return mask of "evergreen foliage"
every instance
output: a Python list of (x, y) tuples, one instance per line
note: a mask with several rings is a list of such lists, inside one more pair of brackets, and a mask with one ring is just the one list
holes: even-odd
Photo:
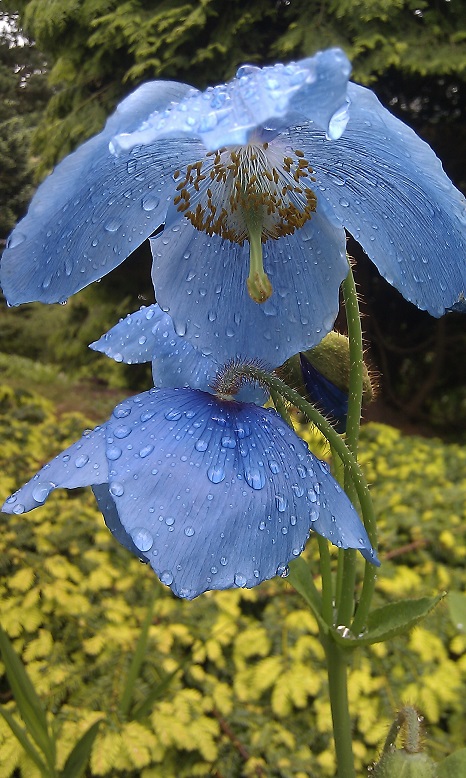
[(435, 4), (420, 0), (333, 0), (329, 3), (318, 0), (256, 0), (252, 4), (243, 0), (231, 0), (226, 14), (223, 0), (127, 0), (121, 3), (111, 0), (5, 0), (6, 7), (19, 12), (22, 26), (46, 54), (50, 63), (50, 80), (55, 89), (35, 140), (35, 147), (40, 153), (43, 173), (80, 141), (99, 130), (105, 118), (121, 97), (142, 81), (157, 78), (179, 80), (201, 87), (230, 78), (239, 64), (246, 62), (260, 64), (302, 57), (329, 46), (341, 45), (353, 62), (355, 80), (370, 84), (387, 72), (423, 76), (453, 76), (463, 81), (466, 68), (466, 33), (460, 4), (440, 0)]

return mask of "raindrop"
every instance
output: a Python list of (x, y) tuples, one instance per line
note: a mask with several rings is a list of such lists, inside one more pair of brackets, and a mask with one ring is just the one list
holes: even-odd
[(114, 417), (119, 419), (127, 417), (131, 413), (131, 409), (129, 407), (125, 406), (118, 406), (118, 407), (114, 409), (113, 413)]
[(151, 549), (154, 542), (154, 540), (151, 534), (147, 529), (138, 527), (131, 531), (131, 537), (135, 545), (140, 551), (145, 552)]
[(309, 513), (309, 520), (312, 522), (316, 521), (319, 517), (319, 512), (316, 508), (312, 508)]
[(118, 482), (114, 481), (114, 482), (110, 483), (109, 488), (110, 493), (114, 496), (117, 497), (122, 496), (124, 493), (124, 488), (122, 484)]
[(88, 462), (90, 458), (86, 455), (80, 455), (75, 461), (75, 465), (77, 468), (81, 468), (85, 466)]
[(286, 564), (282, 564), (278, 566), (276, 571), (276, 575), (284, 578), (288, 576), (289, 574), (289, 569), (287, 565)]
[(259, 530), (265, 530), (267, 526), (265, 521), (261, 521), (259, 524)]
[(278, 463), (276, 461), (272, 460), (270, 461), (269, 462), (269, 466), (272, 473), (276, 474), (280, 472), (280, 467)]
[(220, 562), (220, 563), (222, 566), (226, 566), (228, 561), (226, 557), (221, 557)]
[(110, 219), (105, 225), (105, 230), (111, 233), (115, 232), (120, 228), (121, 224), (122, 223), (114, 219)]
[(174, 517), (170, 516), (165, 519), (165, 522), (168, 527), (169, 525), (169, 527), (174, 525), (175, 521)]
[(122, 452), (122, 450), (116, 446), (109, 446), (106, 451), (106, 455), (108, 459), (112, 461), (116, 460), (121, 456)]
[(166, 420), (173, 421), (177, 421), (182, 417), (182, 413), (180, 411), (173, 409), (168, 410), (170, 411), (166, 411), (164, 415)]
[(34, 488), (32, 492), (32, 496), (35, 501), (39, 503), (43, 503), (47, 498), (52, 488), (52, 484), (46, 485), (39, 485)]
[(340, 206), (345, 207), (343, 208), (349, 207), (350, 204), (348, 200), (344, 198), (340, 198), (339, 201)]
[(247, 582), (247, 578), (243, 575), (239, 573), (236, 573), (234, 577), (234, 582), (237, 587), (243, 588), (245, 587)]
[(18, 231), (14, 231), (10, 236), (7, 242), (7, 248), (10, 249), (15, 248), (26, 240), (26, 235), (23, 233)]
[(285, 511), (287, 506), (287, 502), (286, 498), (280, 495), (276, 495), (275, 498), (276, 505), (277, 509), (280, 513)]
[(256, 469), (245, 469), (244, 476), (246, 481), (250, 487), (256, 490), (259, 490), (263, 488), (265, 484), (265, 475), (263, 471)]
[(18, 503), (13, 510), (13, 514), (14, 513), (18, 515), (21, 514), (25, 512), (25, 507), (23, 504), (19, 503)]
[(187, 537), (192, 537), (195, 533), (195, 531), (193, 527), (190, 526), (185, 528), (184, 533)]
[(218, 465), (214, 465), (209, 469), (207, 474), (210, 481), (215, 484), (219, 483), (225, 479), (225, 473), (224, 468)]
[(119, 439), (121, 439), (125, 438), (130, 435), (131, 429), (129, 426), (125, 425), (121, 425), (121, 426), (116, 427), (113, 431), (114, 436)]
[(160, 581), (164, 584), (170, 586), (173, 582), (173, 576), (171, 572), (169, 571), (163, 571), (160, 576)]
[(154, 449), (154, 445), (149, 444), (141, 449), (139, 452), (139, 457), (143, 458), (147, 457)]
[(149, 195), (142, 199), (142, 206), (145, 211), (149, 212), (155, 209), (159, 203), (159, 199), (153, 195)]
[(195, 449), (200, 452), (202, 452), (206, 451), (208, 447), (208, 443), (206, 440), (200, 439), (195, 443)]
[(226, 448), (231, 449), (235, 448), (236, 444), (236, 441), (234, 437), (230, 436), (223, 436), (221, 442), (222, 447)]

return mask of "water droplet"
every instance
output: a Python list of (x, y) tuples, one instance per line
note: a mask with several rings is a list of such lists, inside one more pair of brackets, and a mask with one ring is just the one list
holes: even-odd
[(131, 429), (129, 426), (125, 425), (120, 425), (113, 430), (113, 433), (116, 438), (121, 439), (125, 438), (130, 435)]
[(106, 450), (106, 455), (109, 460), (114, 461), (118, 459), (121, 455), (122, 454), (122, 450), (116, 446), (109, 446)]
[(170, 411), (166, 411), (164, 415), (166, 420), (173, 421), (177, 421), (181, 418), (182, 414), (180, 411), (173, 409), (168, 410)]
[(288, 576), (289, 574), (289, 569), (287, 565), (286, 564), (282, 564), (278, 566), (276, 571), (276, 575), (284, 578)]
[(263, 488), (265, 484), (265, 475), (263, 471), (258, 469), (251, 469), (247, 468), (249, 469), (245, 469), (244, 476), (246, 481), (250, 487), (256, 490), (259, 490)]
[(303, 487), (302, 487), (297, 484), (292, 484), (292, 490), (295, 496), (299, 498), (303, 496), (305, 491)]
[(159, 198), (153, 195), (149, 195), (142, 199), (142, 207), (145, 211), (149, 212), (155, 209), (160, 202)]
[(160, 581), (164, 584), (170, 586), (173, 582), (173, 576), (171, 572), (169, 571), (163, 571), (160, 576)]
[(220, 562), (220, 563), (222, 566), (226, 566), (228, 561), (226, 557), (221, 557)]
[(195, 533), (195, 531), (193, 527), (190, 526), (185, 528), (184, 533), (187, 537), (192, 537)]
[(13, 510), (13, 513), (18, 515), (24, 513), (25, 511), (25, 507), (23, 504), (19, 503), (18, 503)]
[(119, 419), (127, 417), (131, 412), (131, 409), (127, 406), (119, 406), (114, 409), (113, 413), (114, 417)]
[(247, 582), (247, 578), (243, 575), (239, 573), (236, 573), (234, 577), (234, 582), (237, 587), (243, 588), (245, 587)]
[(219, 483), (225, 479), (225, 473), (224, 468), (218, 465), (214, 465), (209, 469), (207, 474), (210, 481), (215, 484)]
[(226, 448), (231, 449), (235, 448), (236, 444), (236, 441), (234, 437), (230, 436), (223, 436), (221, 442), (222, 447)]
[(122, 484), (120, 482), (114, 481), (109, 484), (109, 490), (112, 495), (116, 497), (122, 496), (124, 493), (124, 488)]
[(280, 495), (276, 495), (275, 498), (276, 505), (277, 509), (280, 513), (285, 511), (287, 506), (287, 502), (286, 498)]
[(259, 530), (265, 530), (267, 525), (266, 526), (266, 522), (262, 520), (259, 524)]
[(39, 484), (33, 489), (32, 493), (33, 499), (38, 503), (44, 503), (51, 491), (54, 485), (50, 484), (44, 485)]
[(171, 516), (168, 516), (165, 520), (165, 524), (170, 527), (171, 526), (173, 526), (175, 522), (175, 518)]
[(272, 473), (276, 474), (280, 472), (280, 467), (279, 465), (276, 461), (272, 460), (270, 461), (269, 462), (269, 466)]
[(309, 513), (309, 520), (312, 522), (316, 521), (319, 517), (319, 512), (317, 508), (312, 508)]
[(348, 208), (350, 204), (348, 200), (344, 198), (340, 198), (339, 201), (340, 206), (346, 208), (347, 206)]
[(154, 445), (149, 444), (141, 449), (139, 452), (139, 457), (143, 458), (147, 457), (154, 449)]
[(77, 468), (81, 468), (85, 466), (88, 462), (89, 460), (89, 456), (85, 455), (79, 455), (75, 461), (75, 465)]
[(144, 528), (138, 527), (133, 529), (130, 534), (135, 546), (141, 551), (144, 552), (149, 551), (153, 545), (154, 540), (150, 532)]
[(208, 441), (207, 441), (203, 439), (199, 439), (195, 444), (195, 449), (200, 452), (203, 452), (207, 450), (208, 446)]
[(121, 224), (121, 222), (116, 220), (117, 219), (110, 219), (105, 225), (105, 230), (111, 233), (115, 232), (120, 228)]

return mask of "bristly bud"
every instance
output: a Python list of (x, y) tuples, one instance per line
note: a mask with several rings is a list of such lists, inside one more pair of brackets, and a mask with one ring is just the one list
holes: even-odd
[(267, 393), (269, 390), (265, 382), (261, 382), (259, 378), (251, 375), (247, 368), (251, 368), (266, 372), (270, 372), (270, 368), (258, 359), (252, 359), (246, 360), (239, 357), (230, 360), (219, 369), (211, 386), (212, 390), (220, 399), (227, 400), (233, 400), (242, 388), (246, 385), (261, 386)]
[[(422, 718), (413, 706), (406, 706), (399, 711), (389, 731), (380, 760), (373, 768), (372, 774), (373, 778), (437, 778), (437, 765), (423, 750), (423, 739)], [(396, 749), (396, 741), (399, 734), (404, 748)]]

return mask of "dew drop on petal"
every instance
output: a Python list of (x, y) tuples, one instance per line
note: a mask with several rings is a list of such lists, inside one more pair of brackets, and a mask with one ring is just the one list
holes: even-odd
[(116, 446), (109, 446), (106, 450), (106, 455), (109, 460), (114, 461), (118, 459), (121, 455), (122, 454), (122, 450)]
[(25, 512), (25, 507), (23, 504), (19, 503), (18, 503), (13, 510), (13, 514), (14, 513), (18, 515), (21, 514)]
[(236, 586), (242, 588), (246, 586), (246, 584), (247, 580), (245, 576), (239, 573), (236, 573), (234, 577), (234, 582)]
[(170, 586), (173, 582), (173, 576), (171, 572), (169, 571), (163, 571), (160, 576), (160, 581), (164, 584)]
[(228, 561), (226, 557), (222, 556), (220, 560), (220, 564), (223, 566), (226, 566)]
[(85, 466), (88, 462), (90, 458), (86, 455), (80, 455), (75, 461), (75, 465), (77, 468), (81, 468)]
[(185, 528), (184, 533), (187, 537), (192, 537), (195, 533), (195, 531), (193, 527), (189, 526)]
[(154, 449), (154, 445), (149, 444), (141, 449), (139, 452), (139, 457), (143, 458), (147, 457)]
[(145, 552), (151, 549), (152, 545), (153, 547), (154, 540), (151, 534), (147, 529), (138, 527), (132, 530), (130, 534), (134, 544), (140, 551)]
[(159, 198), (153, 195), (149, 195), (142, 199), (142, 206), (145, 211), (149, 212), (155, 209), (159, 203)]
[(124, 493), (124, 488), (122, 484), (120, 482), (114, 481), (109, 484), (109, 490), (112, 495), (116, 497), (121, 497)]
[(210, 467), (207, 474), (210, 481), (215, 484), (219, 483), (225, 479), (225, 473), (224, 468), (218, 465)]
[(44, 503), (53, 487), (52, 484), (44, 485), (39, 484), (32, 490), (32, 498), (38, 503)]

